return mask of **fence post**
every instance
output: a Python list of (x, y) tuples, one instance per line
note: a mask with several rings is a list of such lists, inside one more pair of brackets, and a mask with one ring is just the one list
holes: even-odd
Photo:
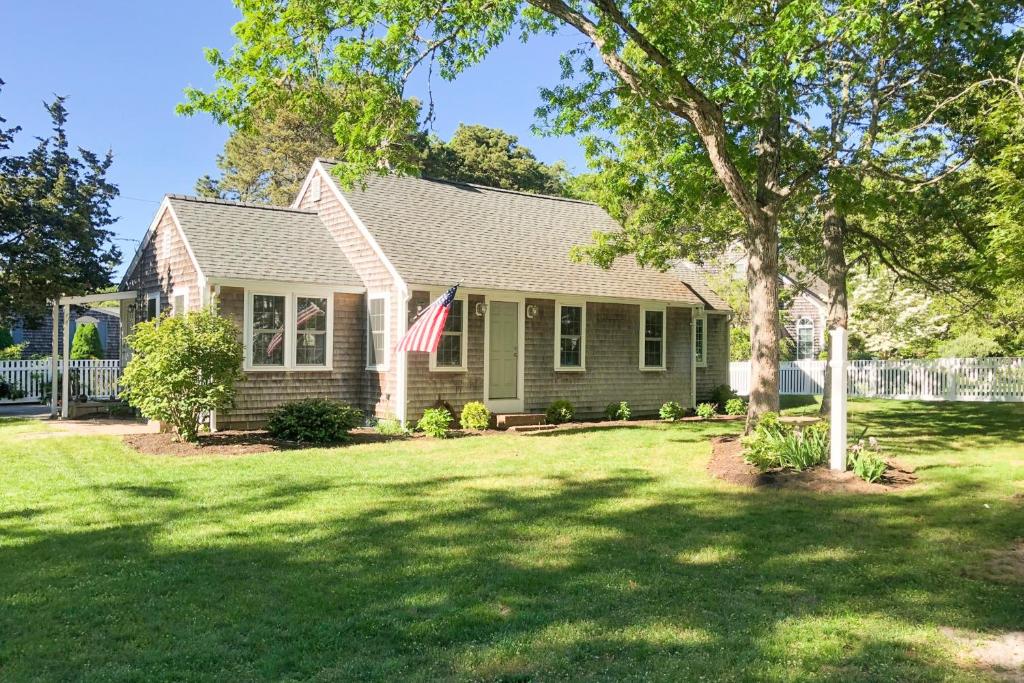
[(830, 466), (832, 470), (846, 472), (847, 438), (847, 344), (846, 329), (838, 326), (831, 331), (832, 362), (830, 444)]

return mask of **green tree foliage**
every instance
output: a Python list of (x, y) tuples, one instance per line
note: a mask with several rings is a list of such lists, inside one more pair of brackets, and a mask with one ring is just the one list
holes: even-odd
[(52, 135), (39, 139), (36, 146), (24, 155), (10, 154), (9, 145), (20, 128), (0, 129), (0, 320), (21, 316), (30, 321), (38, 320), (46, 308), (47, 300), (60, 295), (82, 294), (107, 286), (120, 258), (119, 250), (111, 243), (112, 233), (106, 228), (116, 221), (109, 212), (110, 203), (119, 191), (106, 178), (113, 159), (111, 152), (101, 156), (80, 148), (77, 154), (72, 153), (66, 132), (68, 114), (61, 96), (45, 106), (53, 123)]
[(507, 189), (554, 195), (562, 195), (567, 193), (565, 180), (568, 173), (562, 162), (549, 165), (537, 160), (530, 149), (519, 144), (518, 138), (502, 130), (479, 125), (460, 124), (447, 144), (434, 136), (428, 139), (423, 169), (423, 175), (454, 181), (474, 183)]
[(233, 403), (235, 382), (241, 378), (242, 347), (238, 340), (240, 334), (233, 322), (221, 316), (214, 309), (204, 309), (177, 316), (139, 323), (127, 341), (134, 354), (125, 369), (121, 381), (127, 400), (145, 416), (172, 425), (181, 439), (192, 442), (197, 439), (202, 417), (210, 411), (228, 407)]
[(14, 340), (10, 329), (6, 327), (0, 326), (0, 348), (5, 348), (14, 344)]
[(73, 360), (102, 359), (104, 356), (104, 349), (97, 325), (92, 323), (85, 323), (77, 325), (70, 352), (70, 358)]

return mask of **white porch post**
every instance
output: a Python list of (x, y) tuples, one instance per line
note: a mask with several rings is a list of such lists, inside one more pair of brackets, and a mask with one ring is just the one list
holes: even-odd
[(847, 329), (836, 326), (831, 332), (831, 385), (830, 468), (835, 471), (846, 471), (847, 437)]
[(62, 388), (62, 395), (61, 418), (67, 418), (69, 414), (70, 372), (70, 304), (65, 304), (63, 308), (63, 365)]
[(59, 324), (59, 317), (60, 307), (57, 299), (55, 298), (52, 304), (52, 343), (50, 363), (51, 381), (50, 412), (51, 419), (58, 416), (57, 402), (58, 398), (58, 384)]

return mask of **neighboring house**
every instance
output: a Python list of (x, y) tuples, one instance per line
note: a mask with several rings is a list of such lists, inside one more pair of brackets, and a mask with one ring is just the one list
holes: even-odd
[[(72, 307), (70, 337), (73, 341), (78, 324), (87, 323), (96, 324), (103, 347), (105, 359), (115, 360), (120, 357), (121, 327), (120, 310), (116, 308), (93, 307), (89, 308)], [(35, 327), (30, 327), (22, 321), (16, 321), (10, 330), (15, 344), (27, 343), (22, 353), (24, 358), (41, 357), (49, 357), (52, 351), (52, 315), (42, 316)], [(58, 327), (58, 353), (63, 354), (63, 309), (60, 309)]]
[[(170, 195), (163, 202), (122, 282), (122, 288), (139, 290), (139, 299), (123, 307), (126, 315), (139, 320), (217, 302), (220, 312), (237, 322), (245, 349), (244, 373), (233, 409), (217, 415), (217, 428), (259, 427), (273, 408), (288, 400), (317, 395), (350, 403), (375, 416), (415, 421), (429, 406), (446, 405), (458, 412), (467, 401), (482, 401), (497, 413), (542, 412), (557, 398), (572, 401), (581, 417), (599, 417), (610, 402), (628, 401), (637, 415), (654, 415), (662, 403), (673, 399), (690, 407), (728, 379), (728, 309), (706, 286), (691, 286), (673, 274), (643, 269), (631, 258), (621, 258), (608, 270), (568, 259), (571, 247), (590, 242), (593, 231), (618, 229), (613, 220), (596, 205), (580, 201), (428, 179), (392, 176), (367, 178), (363, 187), (344, 191), (330, 174), (331, 162), (316, 161), (291, 209)], [(462, 281), (437, 352), (399, 354), (394, 349), (417, 313), (458, 280)], [(272, 342), (284, 330), (284, 344)]]
[[(792, 260), (787, 260), (784, 264), (788, 272), (780, 274), (780, 283), (793, 294), (779, 302), (783, 310), (783, 332), (792, 344), (794, 357), (798, 360), (815, 359), (825, 350), (828, 306), (828, 290), (825, 282)], [(685, 280), (689, 276), (702, 280), (710, 276), (726, 275), (745, 281), (746, 277), (747, 259), (742, 247), (737, 244), (730, 247), (714, 262), (698, 265), (683, 261), (676, 263), (675, 272)]]

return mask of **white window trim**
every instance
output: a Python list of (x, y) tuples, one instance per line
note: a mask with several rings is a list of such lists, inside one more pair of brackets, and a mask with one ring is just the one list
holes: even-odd
[(368, 361), (365, 369), (370, 371), (385, 372), (389, 370), (391, 326), (390, 293), (383, 292), (371, 292), (367, 294), (365, 310), (365, 334), (364, 345), (365, 357), (369, 360), (371, 339), (369, 324), (370, 304), (372, 300), (380, 299), (384, 300), (384, 361), (371, 365)]
[[(437, 366), (437, 350), (429, 354), (429, 372), (467, 372), (468, 320), (470, 313), (468, 307), (468, 297), (464, 294), (457, 294), (454, 300), (461, 301), (463, 310), (461, 336), (462, 337), (460, 366)], [(445, 292), (441, 291), (431, 291), (429, 297), (431, 303), (441, 296)]]
[(183, 297), (184, 302), (183, 309), (180, 313), (183, 314), (189, 312), (189, 302), (190, 288), (187, 286), (178, 286), (173, 288), (170, 301), (172, 309), (172, 315), (178, 315), (179, 311), (174, 310), (174, 304), (177, 297), (179, 296)]
[[(707, 368), (708, 342), (708, 330), (707, 317), (705, 313), (696, 313), (694, 320), (695, 327), (694, 344), (694, 360), (696, 367), (703, 368)], [(703, 337), (702, 341), (703, 343), (702, 355), (698, 357), (696, 344), (697, 338), (697, 332), (696, 328), (699, 324)]]
[[(667, 308), (663, 306), (640, 306), (639, 329), (639, 367), (641, 371), (665, 371), (667, 368), (666, 362), (667, 354)], [(647, 312), (659, 312), (662, 316), (662, 327), (661, 364), (657, 366), (651, 366), (645, 365), (645, 320)]]
[[(801, 316), (797, 322), (795, 329), (796, 331), (796, 346), (795, 351), (797, 360), (814, 360), (814, 323), (812, 319), (807, 316)], [(811, 354), (805, 358), (800, 358), (800, 333), (802, 329), (810, 329), (810, 336)]]
[[(296, 289), (261, 286), (257, 288), (244, 288), (244, 314), (243, 319), (244, 353), (243, 370), (247, 372), (312, 372), (331, 371), (333, 367), (333, 330), (334, 326), (333, 313), (333, 291), (329, 289)], [(285, 318), (284, 365), (253, 365), (252, 360), (252, 344), (253, 296), (272, 296), (285, 298)], [(299, 365), (295, 362), (296, 313), (297, 297), (324, 298), (327, 302), (327, 312), (325, 348), (325, 365)]]
[[(554, 327), (554, 371), (559, 372), (586, 372), (586, 343), (587, 321), (587, 302), (582, 300), (556, 300), (555, 304)], [(562, 366), (561, 361), (561, 320), (562, 310), (564, 306), (581, 308), (580, 359), (582, 363), (578, 366)]]
[(152, 299), (156, 301), (155, 316), (151, 319), (157, 321), (157, 325), (161, 316), (161, 290), (157, 290), (152, 292), (148, 292), (145, 297), (146, 301), (144, 310), (144, 314), (147, 320), (151, 320), (148, 318), (149, 312), (149, 303)]

